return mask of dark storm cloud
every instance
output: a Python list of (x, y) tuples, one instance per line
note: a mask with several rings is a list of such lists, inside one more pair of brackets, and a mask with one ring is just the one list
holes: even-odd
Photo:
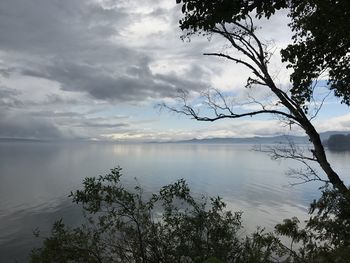
[(98, 67), (86, 64), (70, 63), (63, 61), (47, 66), (40, 71), (30, 70), (23, 70), (22, 73), (26, 75), (48, 79), (59, 82), (63, 90), (70, 91), (80, 91), (87, 92), (95, 98), (104, 100), (130, 102), (133, 101), (142, 101), (151, 98), (174, 97), (177, 93), (178, 89), (197, 90), (203, 89), (206, 85), (197, 78), (196, 81), (192, 80), (187, 80), (183, 77), (178, 76), (176, 73), (168, 74), (153, 74), (150, 69), (148, 63), (149, 59), (142, 58), (138, 65), (126, 67), (123, 73), (116, 74), (103, 67)]

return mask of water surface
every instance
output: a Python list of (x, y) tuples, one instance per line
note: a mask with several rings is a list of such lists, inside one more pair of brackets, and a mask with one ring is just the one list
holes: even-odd
[[(229, 209), (244, 211), (244, 224), (247, 232), (252, 231), (258, 224), (271, 229), (284, 218), (295, 216), (306, 219), (308, 204), (319, 195), (316, 184), (308, 184), (291, 187), (290, 183), (296, 181), (284, 175), (289, 167), (296, 167), (296, 163), (283, 161), (273, 161), (265, 153), (252, 151), (252, 145), (234, 144), (225, 145), (205, 144), (141, 144), (123, 145), (99, 143), (59, 143), (7, 142), (0, 145), (0, 262), (27, 262), (26, 256), (31, 248), (39, 245), (41, 240), (34, 238), (32, 231), (38, 227), (46, 235), (55, 219), (64, 218), (67, 223), (73, 225), (81, 222), (80, 210), (73, 205), (67, 196), (72, 191), (80, 187), (83, 178), (107, 173), (109, 169), (120, 165), (123, 169), (123, 184), (133, 185), (136, 179), (149, 192), (155, 191), (165, 184), (171, 183), (180, 178), (185, 178), (195, 193), (202, 193), (212, 196), (221, 196), (228, 204)], [(330, 161), (349, 185), (350, 177), (347, 172), (350, 168), (350, 153), (329, 153)]]

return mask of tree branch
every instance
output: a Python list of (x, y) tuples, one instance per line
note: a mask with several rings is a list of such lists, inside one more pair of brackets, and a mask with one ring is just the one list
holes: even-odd
[(259, 73), (257, 69), (252, 66), (252, 65), (245, 61), (240, 59), (234, 58), (226, 54), (220, 53), (205, 53), (202, 55), (210, 56), (214, 56), (223, 57), (227, 59), (231, 60), (239, 64), (241, 64), (247, 67), (252, 70), (254, 74), (262, 80), (265, 81), (264, 77)]

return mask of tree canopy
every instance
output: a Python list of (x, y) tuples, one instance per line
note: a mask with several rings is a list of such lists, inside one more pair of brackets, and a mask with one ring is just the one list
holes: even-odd
[(177, 3), (181, 3), (184, 16), (180, 21), (181, 30), (186, 30), (187, 34), (211, 32), (217, 24), (237, 22), (252, 14), (259, 18), (263, 16), (268, 18), (280, 9), (287, 9), (291, 21), (289, 25), (294, 32), (293, 42), (281, 51), (283, 59), (293, 71), (291, 78), (293, 86), (291, 91), (294, 98), (300, 104), (304, 105), (311, 100), (315, 80), (320, 77), (327, 80), (330, 88), (336, 96), (340, 97), (345, 104), (350, 105), (350, 72), (349, 68), (350, 60), (350, 37), (349, 33), (350, 27), (350, 1), (328, 0), (269, 0), (265, 1), (259, 0), (252, 1), (246, 0), (177, 0)]
[(350, 2), (342, 0), (311, 0), (307, 1), (290, 1), (290, 15), (292, 21), (290, 25), (295, 34), (293, 37), (294, 43), (289, 45), (286, 49), (282, 50), (283, 60), (289, 63), (289, 65), (294, 71), (291, 76), (291, 80), (293, 84), (292, 93), (301, 101), (309, 101), (313, 91), (313, 82), (319, 77), (327, 80), (331, 90), (334, 90), (334, 94), (342, 99), (342, 102), (350, 106), (350, 37), (349, 33), (350, 27)]
[(182, 12), (184, 13), (184, 17), (180, 21), (180, 26), (183, 31), (185, 29), (191, 31), (188, 33), (193, 33), (203, 31), (207, 31), (212, 29), (219, 23), (230, 23), (245, 18), (251, 11), (256, 11), (258, 17), (264, 16), (269, 17), (274, 14), (276, 10), (287, 7), (287, 0), (264, 0), (249, 1), (245, 0), (216, 0), (212, 1), (204, 0), (175, 0), (178, 4), (182, 3)]
[[(349, 3), (344, 1), (327, 0), (265, 1), (229, 0), (178, 0), (177, 3), (182, 5), (183, 16), (179, 23), (186, 37), (195, 34), (217, 34), (227, 41), (224, 51), (207, 53), (203, 55), (220, 57), (241, 65), (252, 72), (252, 76), (247, 79), (246, 88), (256, 86), (269, 92), (273, 97), (272, 102), (260, 101), (253, 97), (246, 103), (254, 103), (261, 110), (254, 110), (240, 111), (222, 95), (218, 89), (204, 94), (204, 105), (211, 111), (211, 115), (202, 115), (199, 110), (188, 103), (186, 93), (179, 94), (183, 104), (181, 108), (169, 108), (175, 111), (192, 117), (200, 121), (214, 121), (226, 118), (239, 118), (264, 114), (273, 114), (290, 126), (295, 124), (304, 130), (313, 146), (309, 155), (291, 154), (293, 155), (279, 155), (290, 159), (317, 162), (328, 177), (328, 181), (344, 193), (349, 194), (348, 188), (333, 169), (329, 163), (319, 135), (312, 122), (317, 115), (324, 102), (310, 110), (314, 97), (315, 84), (320, 79), (325, 80), (329, 83), (329, 87), (345, 103), (349, 104), (349, 95), (350, 73), (348, 67), (350, 56), (349, 35), (346, 29), (350, 26)], [(281, 51), (282, 58), (293, 71), (290, 77), (292, 86), (287, 90), (283, 89), (275, 80), (275, 76), (269, 71), (269, 63), (273, 54), (268, 45), (257, 36), (254, 16), (270, 18), (278, 9), (287, 9), (291, 20), (289, 25), (294, 33), (293, 42)]]

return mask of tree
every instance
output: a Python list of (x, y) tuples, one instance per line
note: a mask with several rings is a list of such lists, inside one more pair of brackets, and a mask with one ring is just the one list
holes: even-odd
[(310, 217), (305, 223), (305, 227), (300, 227), (299, 220), (295, 217), (291, 219), (285, 219), (283, 223), (275, 226), (277, 236), (285, 236), (291, 239), (289, 255), (293, 262), (300, 262), (317, 263), (321, 262), (334, 263), (347, 263), (350, 256), (350, 205), (349, 200), (336, 189), (328, 187), (325, 187), (319, 200), (313, 202), (310, 207), (310, 213), (316, 214)]
[(177, 0), (178, 4), (183, 3), (182, 10), (185, 16), (180, 22), (181, 29), (191, 29), (192, 33), (197, 32), (201, 30), (206, 31), (213, 27), (218, 23), (230, 23), (235, 20), (243, 19), (249, 14), (255, 12), (257, 18), (265, 17), (268, 18), (273, 15), (277, 10), (289, 8), (289, 16), (292, 20), (290, 26), (294, 33), (293, 39), (295, 43), (289, 44), (287, 48), (282, 50), (283, 61), (289, 62), (289, 67), (293, 68), (294, 72), (291, 76), (291, 80), (293, 84), (292, 94), (302, 102), (310, 101), (312, 93), (313, 80), (327, 71), (329, 78), (330, 89), (334, 90), (336, 96), (340, 97), (343, 103), (350, 104), (350, 93), (349, 89), (350, 79), (350, 73), (347, 67), (350, 61), (350, 37), (348, 33), (350, 26), (350, 18), (348, 15), (350, 11), (350, 1), (328, 0), (249, 0), (231, 0), (209, 1), (187, 0)]
[(139, 186), (135, 186), (132, 190), (126, 190), (120, 182), (121, 168), (113, 168), (106, 176), (87, 178), (83, 181), (84, 189), (72, 193), (73, 201), (82, 205), (87, 217), (87, 223), (73, 229), (65, 226), (62, 220), (57, 221), (53, 226), (51, 236), (45, 239), (42, 248), (33, 250), (31, 257), (31, 262), (143, 262), (170, 262), (225, 262), (239, 254), (237, 232), (241, 227), (241, 212), (233, 213), (225, 210), (225, 205), (219, 197), (207, 200), (203, 197), (195, 198), (191, 195), (190, 190), (184, 180), (180, 180), (172, 184), (162, 187), (158, 194), (151, 194), (147, 196)]
[(286, 49), (282, 50), (283, 60), (289, 63), (289, 65), (294, 71), (291, 76), (291, 80), (293, 84), (292, 94), (300, 100), (310, 101), (312, 94), (313, 81), (322, 74), (326, 74), (328, 81), (329, 88), (334, 91), (335, 95), (341, 98), (343, 103), (350, 105), (350, 72), (348, 68), (350, 63), (350, 37), (348, 33), (350, 26), (350, 1), (328, 0), (316, 0), (302, 1), (290, 1), (290, 16), (292, 19), (290, 26), (295, 33), (293, 37), (294, 43), (289, 45)]
[[(225, 203), (219, 198), (194, 197), (185, 181), (181, 180), (163, 187), (158, 193), (146, 195), (139, 185), (130, 190), (124, 188), (120, 181), (122, 168), (117, 167), (105, 176), (86, 178), (83, 183), (84, 188), (71, 194), (74, 202), (81, 205), (87, 219), (86, 224), (73, 228), (67, 227), (61, 219), (53, 225), (51, 236), (44, 239), (43, 246), (32, 251), (31, 262), (91, 262), (170, 263), (177, 262), (220, 263), (224, 262), (239, 263), (273, 263), (330, 262), (347, 263), (350, 255), (350, 212), (348, 200), (333, 189), (325, 188), (320, 199), (310, 207), (317, 213), (306, 222), (306, 227), (301, 228), (296, 218), (288, 219), (276, 226), (276, 233), (268, 233), (259, 227), (252, 235), (243, 236), (241, 231), (241, 212), (225, 211)], [(291, 240), (288, 246), (279, 239), (285, 235)]]
[[(317, 162), (327, 176), (329, 182), (343, 193), (349, 195), (349, 190), (329, 163), (319, 135), (312, 122), (323, 103), (311, 113), (309, 105), (313, 98), (314, 83), (324, 70), (330, 73), (329, 82), (336, 95), (341, 96), (344, 102), (348, 103), (348, 87), (350, 74), (346, 65), (349, 60), (349, 38), (347, 30), (329, 26), (324, 29), (320, 29), (319, 13), (321, 18), (332, 18), (332, 21), (338, 20), (344, 25), (350, 25), (349, 17), (349, 4), (344, 1), (319, 1), (315, 0), (309, 1), (266, 1), (218, 0), (214, 1), (198, 0), (177, 0), (177, 3), (182, 5), (183, 17), (180, 21), (180, 27), (184, 32), (184, 37), (189, 37), (194, 34), (214, 34), (226, 39), (231, 49), (224, 52), (207, 53), (203, 55), (220, 57), (241, 65), (249, 69), (253, 75), (247, 79), (246, 87), (250, 89), (256, 87), (267, 90), (274, 96), (273, 104), (267, 104), (263, 101), (258, 101), (251, 97), (249, 103), (256, 103), (262, 109), (245, 112), (236, 112), (234, 107), (220, 91), (213, 89), (205, 93), (205, 105), (212, 110), (212, 115), (201, 115), (199, 110), (188, 103), (187, 93), (183, 91), (180, 96), (183, 104), (181, 108), (168, 107), (172, 110), (190, 116), (199, 121), (214, 121), (227, 118), (233, 119), (262, 114), (274, 114), (289, 125), (297, 125), (303, 129), (308, 136), (312, 146), (309, 155), (287, 155), (286, 158), (291, 158)], [(268, 46), (259, 39), (256, 33), (257, 29), (254, 25), (251, 15), (255, 14), (257, 18), (265, 17), (269, 18), (277, 10), (283, 8), (289, 8), (292, 21), (290, 25), (295, 32), (294, 43), (281, 52), (284, 61), (288, 61), (290, 66), (294, 71), (291, 77), (293, 86), (288, 90), (281, 89), (274, 81), (274, 77), (269, 70), (269, 62), (272, 55)], [(321, 37), (327, 37), (327, 44), (322, 45)], [(341, 43), (338, 42), (337, 36), (341, 37)], [(238, 51), (240, 57), (232, 53)], [(335, 13), (339, 16), (331, 17)], [(307, 63), (311, 63), (310, 68)]]

